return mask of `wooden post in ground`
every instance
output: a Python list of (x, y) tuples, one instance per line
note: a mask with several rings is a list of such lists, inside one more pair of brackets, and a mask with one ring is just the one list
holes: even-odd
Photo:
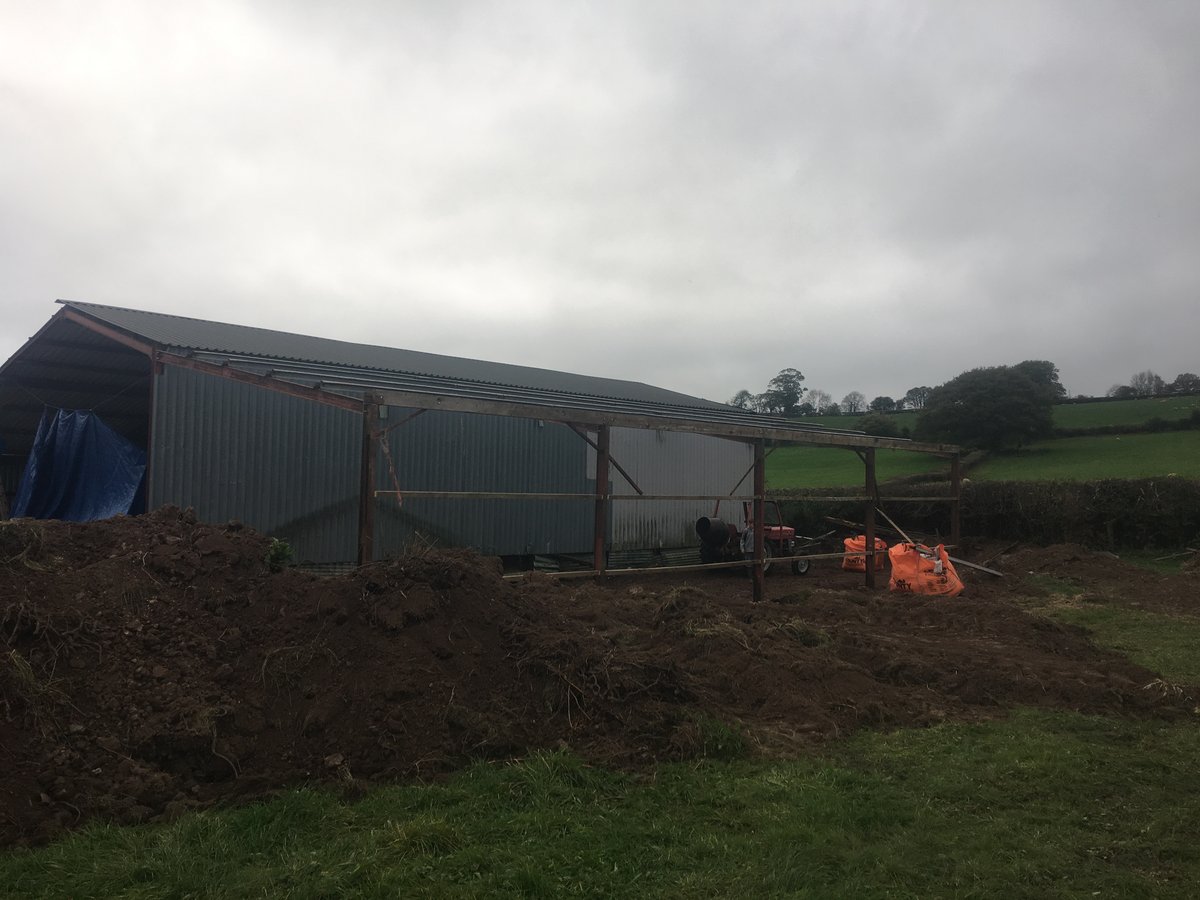
[(358, 543), (357, 561), (360, 566), (373, 562), (374, 552), (376, 459), (378, 442), (376, 428), (379, 418), (379, 398), (368, 396), (363, 402), (359, 498)]
[(872, 589), (876, 587), (875, 568), (875, 512), (878, 499), (876, 490), (875, 453), (875, 448), (866, 448), (863, 458), (865, 465), (865, 493), (867, 497), (864, 520), (865, 542), (865, 586)]
[(610, 457), (610, 431), (608, 426), (603, 425), (597, 427), (595, 487), (594, 534), (593, 552), (594, 556), (594, 568), (596, 576), (603, 576), (606, 564), (607, 510), (608, 500)]
[(765, 595), (764, 548), (765, 486), (765, 461), (764, 442), (758, 439), (754, 444), (753, 499), (752, 503), (753, 535), (752, 599), (756, 602), (762, 601)]

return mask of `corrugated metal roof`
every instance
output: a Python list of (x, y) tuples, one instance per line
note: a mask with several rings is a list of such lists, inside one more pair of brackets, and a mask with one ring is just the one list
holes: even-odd
[(63, 304), (161, 346), (190, 351), (352, 367), (383, 372), (437, 377), (538, 390), (549, 390), (631, 401), (713, 409), (730, 409), (726, 405), (638, 382), (568, 373), (532, 367), (349, 342), (153, 312), (74, 301), (59, 300)]

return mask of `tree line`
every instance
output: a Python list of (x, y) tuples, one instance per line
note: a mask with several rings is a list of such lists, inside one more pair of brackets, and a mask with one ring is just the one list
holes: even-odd
[(849, 391), (840, 402), (834, 400), (832, 395), (824, 390), (802, 387), (806, 377), (796, 368), (785, 368), (769, 382), (765, 391), (756, 395), (747, 390), (740, 390), (728, 401), (729, 405), (745, 410), (781, 416), (843, 415), (857, 415), (867, 412), (887, 413), (905, 410), (919, 410), (924, 408), (933, 389), (927, 386), (913, 387), (897, 400), (889, 396), (877, 396), (868, 403), (864, 394), (858, 391)]
[[(1026, 360), (1014, 365), (976, 368), (965, 372), (937, 387), (913, 387), (899, 400), (880, 395), (867, 403), (863, 393), (853, 390), (837, 403), (827, 391), (804, 388), (804, 375), (795, 368), (784, 369), (770, 381), (762, 395), (741, 390), (728, 402), (742, 409), (780, 416), (832, 415), (874, 413), (861, 419), (857, 426), (871, 435), (897, 436), (902, 430), (886, 413), (904, 410), (919, 410), (914, 426), (902, 432), (922, 440), (953, 443), (968, 447), (995, 450), (1013, 449), (1050, 435), (1053, 430), (1053, 406), (1067, 398), (1057, 366), (1048, 360)], [(1200, 391), (1200, 377), (1184, 372), (1169, 384), (1149, 370), (1135, 374), (1127, 385), (1115, 385), (1107, 395), (1119, 398)]]

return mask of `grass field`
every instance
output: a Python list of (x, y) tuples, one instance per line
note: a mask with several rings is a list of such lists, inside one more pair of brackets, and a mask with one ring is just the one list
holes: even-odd
[[(1200, 395), (1111, 401), (1077, 404), (1061, 404), (1054, 407), (1054, 425), (1059, 428), (1088, 428), (1106, 426), (1138, 425), (1156, 417), (1170, 421), (1187, 418), (1194, 411), (1200, 409)], [(801, 418), (801, 422), (837, 429), (857, 430), (862, 420), (860, 415), (816, 416)], [(914, 428), (918, 415), (915, 410), (890, 415), (899, 428)]]
[(1139, 399), (1079, 404), (1062, 404), (1054, 408), (1055, 426), (1061, 428), (1083, 428), (1140, 424), (1157, 417), (1167, 420), (1185, 419), (1194, 411), (1200, 409), (1200, 395)]
[[(511, 764), (479, 764), (442, 784), (381, 787), (353, 804), (326, 792), (300, 790), (242, 809), (192, 814), (170, 825), (123, 828), (95, 825), (49, 848), (0, 855), (0, 895), (7, 897), (675, 897), (1193, 897), (1200, 872), (1200, 751), (1195, 721), (1171, 723), (1020, 710), (1004, 720), (881, 733), (867, 731), (804, 758), (787, 761), (736, 760), (661, 766), (651, 774), (632, 775), (592, 768), (566, 753), (543, 753)], [(1200, 620), (1079, 601), (1073, 582), (1043, 576), (1030, 580), (1027, 605), (1033, 612), (1095, 628), (1097, 641), (1120, 647), (1173, 682), (1200, 680)]]
[[(1173, 473), (1181, 477), (1200, 478), (1200, 430), (1065, 438), (1040, 442), (1015, 453), (994, 455), (967, 473), (974, 480), (1083, 480), (1164, 476)], [(863, 465), (854, 453), (845, 449), (794, 447), (778, 447), (767, 459), (767, 480), (769, 489), (859, 486), (863, 478)], [(877, 476), (880, 481), (919, 473), (949, 471), (947, 462), (925, 455), (898, 451), (877, 451)], [(1125, 401), (1129, 403), (1145, 403), (1158, 401)]]
[(1089, 480), (1107, 478), (1138, 478), (1173, 474), (1190, 478), (1200, 478), (1200, 431), (1189, 431), (1057, 439), (1039, 443), (1012, 455), (995, 455), (970, 471), (970, 478), (982, 480)]
[[(792, 446), (777, 448), (767, 459), (767, 485), (771, 489), (830, 486), (862, 486), (864, 477), (863, 463), (853, 451), (834, 448)], [(902, 451), (879, 450), (876, 454), (877, 480), (884, 481), (894, 478), (935, 471), (949, 471), (949, 464), (944, 460), (924, 454)]]

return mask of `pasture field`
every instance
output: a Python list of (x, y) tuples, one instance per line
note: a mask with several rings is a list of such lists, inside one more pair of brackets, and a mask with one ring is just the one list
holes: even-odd
[(1200, 409), (1200, 394), (1175, 397), (1149, 398), (1115, 401), (1057, 405), (1054, 409), (1054, 420), (1057, 428), (1087, 428), (1105, 426), (1120, 426), (1141, 424), (1153, 418), (1161, 418), (1169, 421), (1187, 418), (1195, 411)]
[(1084, 481), (1109, 478), (1139, 478), (1174, 474), (1182, 477), (1200, 478), (1200, 430), (1189, 431), (1068, 438), (1040, 442), (1013, 454), (995, 454), (970, 471), (970, 478), (982, 480), (1061, 480)]
[[(766, 460), (767, 485), (769, 489), (800, 488), (828, 486), (862, 486), (864, 477), (863, 463), (852, 450), (835, 448), (793, 446), (776, 448)], [(949, 471), (949, 462), (926, 454), (903, 451), (880, 450), (876, 452), (876, 472), (879, 481), (931, 472)]]
[[(1057, 428), (1084, 428), (1139, 425), (1153, 418), (1160, 418), (1170, 421), (1184, 419), (1200, 408), (1200, 395), (1105, 401), (1073, 404), (1059, 404), (1054, 407), (1054, 423)], [(802, 417), (799, 421), (834, 429), (859, 430), (863, 415)], [(887, 414), (900, 428), (914, 428), (919, 414), (916, 410)]]

